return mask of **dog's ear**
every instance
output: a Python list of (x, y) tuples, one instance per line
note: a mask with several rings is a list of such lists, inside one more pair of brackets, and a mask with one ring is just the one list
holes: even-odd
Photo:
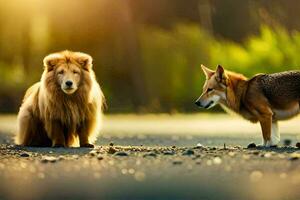
[(206, 67), (202, 64), (201, 65), (202, 71), (203, 71), (207, 79), (208, 78), (209, 78), (214, 75), (215, 72), (212, 70)]
[(89, 71), (91, 68), (92, 70), (92, 62), (93, 60), (91, 56), (87, 54), (83, 53), (76, 53), (75, 58), (76, 61), (81, 65), (84, 70)]
[(217, 81), (218, 81), (226, 86), (227, 84), (227, 77), (226, 73), (224, 69), (221, 65), (218, 65), (218, 66), (216, 70), (216, 77)]
[(50, 71), (52, 71), (61, 58), (61, 55), (56, 53), (52, 54), (51, 54), (45, 57), (43, 61), (44, 68), (49, 72)]

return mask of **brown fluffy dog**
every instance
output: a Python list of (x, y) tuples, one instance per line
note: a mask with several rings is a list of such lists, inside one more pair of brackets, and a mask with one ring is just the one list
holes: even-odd
[(16, 143), (24, 146), (67, 147), (80, 145), (80, 147), (92, 147), (98, 133), (101, 125), (102, 107), (104, 97), (99, 85), (96, 80), (95, 75), (92, 69), (92, 59), (89, 55), (78, 52), (65, 51), (57, 53), (51, 54), (44, 58), (44, 71), (42, 75), (41, 81), (35, 84), (28, 89), (26, 93), (18, 115), (18, 123)]

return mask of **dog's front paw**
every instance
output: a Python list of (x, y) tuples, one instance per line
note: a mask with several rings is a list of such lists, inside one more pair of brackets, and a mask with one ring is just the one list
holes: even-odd
[(92, 144), (87, 143), (85, 144), (80, 144), (80, 147), (89, 148), (94, 148), (94, 145)]
[(276, 142), (271, 141), (273, 140), (267, 140), (262, 142), (264, 143), (260, 145), (262, 146), (260, 147), (271, 148), (277, 148), (278, 147), (278, 143)]

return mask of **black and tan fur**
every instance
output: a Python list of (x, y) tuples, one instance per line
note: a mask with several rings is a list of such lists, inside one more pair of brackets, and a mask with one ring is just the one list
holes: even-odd
[(203, 88), (203, 93), (196, 102), (199, 107), (210, 108), (219, 103), (239, 114), (245, 118), (255, 123), (259, 122), (261, 126), (263, 138), (263, 145), (268, 146), (272, 146), (277, 145), (280, 141), (280, 135), (278, 131), (278, 121), (292, 118), (300, 112), (299, 104), (300, 100), (300, 71), (289, 71), (271, 74), (259, 74), (249, 79), (240, 74), (224, 70), (222, 66), (218, 66), (215, 71), (209, 69), (202, 65), (202, 69), (206, 76), (206, 81)]

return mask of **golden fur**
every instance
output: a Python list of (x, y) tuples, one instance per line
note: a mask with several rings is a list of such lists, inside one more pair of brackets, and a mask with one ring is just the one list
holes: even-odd
[[(65, 147), (77, 146), (86, 147), (93, 147), (92, 143), (95, 142), (97, 134), (101, 128), (102, 108), (104, 97), (100, 87), (96, 80), (92, 67), (92, 59), (89, 55), (78, 52), (64, 51), (57, 53), (51, 54), (44, 58), (44, 71), (42, 75), (41, 81), (35, 84), (28, 89), (26, 93), (18, 115), (18, 124), (16, 142), (17, 144), (27, 146), (42, 146)], [(68, 87), (66, 82), (70, 81), (73, 83), (71, 87)]]

